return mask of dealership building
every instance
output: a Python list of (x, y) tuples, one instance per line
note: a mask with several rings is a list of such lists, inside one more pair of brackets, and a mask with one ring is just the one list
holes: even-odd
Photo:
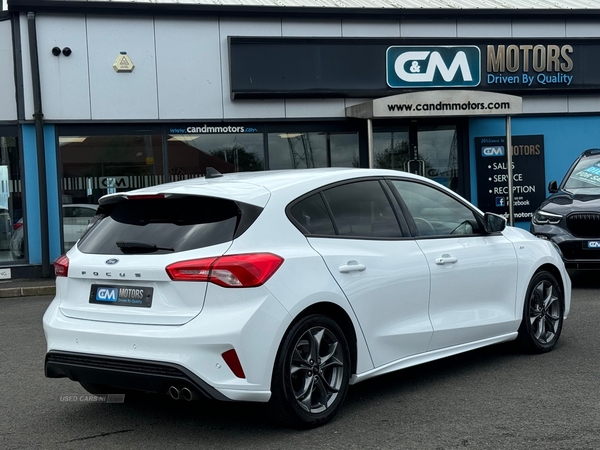
[(463, 195), (483, 210), (504, 214), (519, 227), (527, 228), (532, 213), (547, 195), (547, 182), (561, 179), (574, 159), (585, 149), (600, 147), (600, 1), (586, 0), (268, 0), (102, 1), (0, 0), (0, 215), (0, 279), (50, 275), (51, 262), (70, 247), (89, 222), (99, 198), (105, 194), (205, 175), (207, 166), (225, 172), (342, 166), (390, 168), (422, 174)]

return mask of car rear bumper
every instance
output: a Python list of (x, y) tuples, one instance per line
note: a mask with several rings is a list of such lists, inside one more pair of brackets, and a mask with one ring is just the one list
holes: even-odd
[[(267, 294), (247, 299), (246, 308), (228, 308), (223, 298), (220, 307), (208, 307), (198, 316), (186, 324), (178, 326), (115, 323), (77, 319), (65, 316), (59, 309), (59, 300), (55, 300), (47, 310), (43, 321), (47, 344), (45, 371), (47, 377), (67, 377), (73, 380), (166, 394), (170, 386), (190, 389), (201, 395), (216, 399), (264, 402), (269, 401), (272, 370), (278, 345), (289, 321), (288, 313), (274, 297)], [(224, 359), (223, 354), (232, 349), (236, 351), (246, 378), (237, 377)]]
[(67, 377), (74, 381), (83, 381), (108, 385), (112, 387), (137, 390), (161, 394), (167, 394), (170, 387), (174, 386), (180, 390), (186, 387), (192, 392), (207, 398), (225, 401), (229, 399), (183, 366), (171, 363), (137, 360), (126, 358), (110, 357), (58, 351), (49, 351), (45, 359), (45, 376), (51, 378), (58, 378)]

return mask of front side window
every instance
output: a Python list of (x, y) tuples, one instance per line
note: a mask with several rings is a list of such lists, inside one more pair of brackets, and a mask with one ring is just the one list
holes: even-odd
[(427, 185), (416, 182), (403, 180), (392, 180), (391, 185), (395, 188), (410, 214), (413, 224), (413, 232), (419, 236), (439, 236), (480, 234), (482, 230), (475, 212), (455, 198), (446, 193)]

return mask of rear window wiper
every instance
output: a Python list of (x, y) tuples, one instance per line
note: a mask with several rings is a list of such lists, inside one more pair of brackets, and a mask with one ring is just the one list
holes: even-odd
[(120, 249), (124, 253), (150, 253), (155, 252), (159, 250), (169, 251), (173, 252), (175, 248), (157, 246), (156, 244), (139, 241), (120, 241), (115, 243)]

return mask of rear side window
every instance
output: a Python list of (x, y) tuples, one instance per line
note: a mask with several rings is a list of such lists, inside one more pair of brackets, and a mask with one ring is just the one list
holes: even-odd
[(388, 198), (377, 180), (351, 183), (334, 187), (324, 191), (325, 198), (331, 210), (340, 236), (353, 237), (393, 238), (402, 236), (401, 230)]
[(99, 215), (93, 225), (79, 242), (78, 247), (81, 252), (97, 254), (150, 253), (157, 254), (183, 251), (210, 246), (230, 241), (236, 236), (236, 229), (242, 220), (242, 212), (236, 203), (230, 200), (193, 196), (176, 198), (132, 199), (109, 205), (102, 206), (98, 211)]
[(335, 235), (335, 231), (326, 207), (320, 194), (315, 194), (299, 202), (290, 208), (290, 212), (292, 216), (309, 234), (318, 235)]

